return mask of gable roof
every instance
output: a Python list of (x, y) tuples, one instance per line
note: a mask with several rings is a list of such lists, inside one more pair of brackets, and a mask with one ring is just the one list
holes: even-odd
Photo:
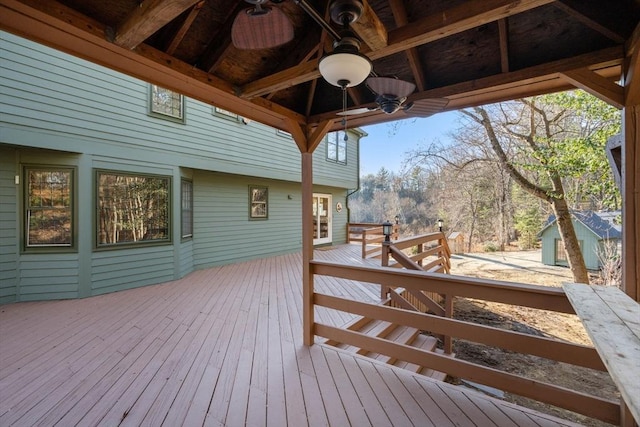
[[(583, 224), (588, 229), (601, 239), (621, 239), (622, 237), (620, 227), (613, 225), (612, 221), (615, 216), (617, 216), (615, 212), (609, 212), (597, 213), (593, 211), (573, 211), (571, 214), (573, 218)], [(555, 215), (550, 215), (545, 224), (539, 233), (540, 236), (547, 229), (556, 223), (556, 219)]]

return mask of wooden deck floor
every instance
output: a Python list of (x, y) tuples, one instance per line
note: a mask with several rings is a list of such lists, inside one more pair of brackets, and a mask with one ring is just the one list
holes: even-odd
[[(322, 345), (303, 347), (301, 325), (301, 255), (293, 254), (198, 271), (179, 281), (80, 300), (0, 305), (0, 426), (144, 425), (153, 426), (245, 425), (296, 426), (310, 425), (357, 426), (376, 425), (464, 426), (549, 426), (574, 424), (416, 375)], [(316, 286), (325, 293), (350, 294), (362, 300), (376, 300), (377, 288), (317, 277)], [(351, 319), (317, 312), (324, 322), (345, 322)], [(317, 252), (316, 258), (339, 258), (341, 249)], [(355, 249), (353, 262), (360, 262)]]

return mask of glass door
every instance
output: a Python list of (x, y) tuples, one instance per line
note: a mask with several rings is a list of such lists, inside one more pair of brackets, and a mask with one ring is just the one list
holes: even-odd
[(314, 224), (313, 227), (313, 245), (332, 243), (331, 208), (331, 195), (325, 194), (314, 194), (313, 205)]

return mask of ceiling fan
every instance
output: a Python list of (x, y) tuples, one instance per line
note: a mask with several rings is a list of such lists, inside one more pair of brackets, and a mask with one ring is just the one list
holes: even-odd
[(374, 102), (378, 105), (374, 107), (364, 107), (347, 110), (337, 113), (338, 115), (345, 116), (357, 115), (376, 111), (380, 110), (387, 114), (392, 114), (401, 111), (410, 116), (421, 117), (427, 117), (441, 111), (447, 106), (449, 100), (445, 98), (432, 98), (422, 99), (405, 103), (408, 97), (415, 89), (415, 84), (392, 77), (384, 77), (372, 76), (365, 79), (365, 84), (373, 93), (376, 97)]
[[(442, 110), (449, 101), (443, 98), (419, 100), (405, 104), (406, 99), (415, 89), (415, 84), (392, 77), (377, 77), (373, 71), (373, 65), (367, 57), (359, 52), (361, 42), (349, 26), (364, 13), (363, 3), (359, 0), (333, 0), (328, 8), (333, 23), (341, 26), (341, 30), (337, 31), (305, 0), (294, 0), (314, 21), (334, 39), (333, 51), (325, 55), (320, 59), (318, 67), (321, 75), (329, 83), (342, 89), (343, 95), (343, 111), (338, 115), (347, 116), (380, 110), (390, 115), (400, 110), (410, 115), (426, 117)], [(255, 6), (239, 13), (232, 26), (232, 40), (235, 47), (247, 49), (258, 49), (280, 45), (289, 42), (293, 37), (293, 25), (287, 16), (279, 9), (274, 7), (264, 6), (267, 0), (244, 0)], [(347, 101), (346, 88), (361, 84), (366, 79), (366, 86), (376, 95), (377, 107), (346, 110)], [(271, 0), (271, 3), (280, 3), (285, 0)]]

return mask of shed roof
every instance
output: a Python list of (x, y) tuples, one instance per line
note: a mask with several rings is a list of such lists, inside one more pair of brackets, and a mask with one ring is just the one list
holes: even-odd
[[(613, 219), (621, 212), (605, 212), (583, 211), (573, 211), (571, 214), (573, 218), (580, 222), (600, 239), (620, 239), (622, 236), (620, 227), (614, 224), (613, 223)], [(540, 235), (547, 229), (556, 223), (556, 219), (555, 215), (550, 215), (539, 234)]]

